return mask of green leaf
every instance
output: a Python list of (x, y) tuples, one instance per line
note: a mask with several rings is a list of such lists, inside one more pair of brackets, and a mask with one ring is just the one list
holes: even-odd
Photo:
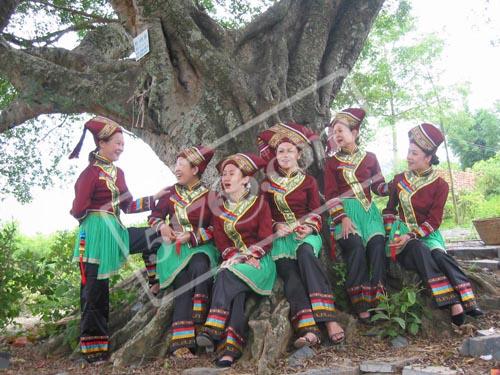
[(406, 329), (406, 324), (405, 320), (401, 319), (403, 318), (396, 317), (391, 318), (398, 323), (400, 327), (404, 330)]
[(389, 316), (386, 314), (382, 312), (378, 312), (378, 313), (371, 317), (371, 321), (373, 322), (379, 320), (389, 320)]
[(412, 323), (408, 325), (408, 330), (410, 334), (415, 335), (418, 333), (420, 326), (420, 325), (416, 323)]

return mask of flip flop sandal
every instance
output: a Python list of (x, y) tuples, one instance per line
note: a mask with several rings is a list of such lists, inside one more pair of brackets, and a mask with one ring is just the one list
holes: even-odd
[(307, 333), (306, 335), (302, 336), (295, 340), (294, 345), (295, 349), (299, 349), (305, 346), (311, 347), (312, 346), (319, 345), (321, 342), (319, 337), (315, 334), (314, 333), (315, 339), (311, 339), (307, 337)]

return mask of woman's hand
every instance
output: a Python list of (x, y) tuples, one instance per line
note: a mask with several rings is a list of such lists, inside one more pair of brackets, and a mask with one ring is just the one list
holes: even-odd
[(155, 194), (154, 194), (153, 198), (155, 201), (159, 199), (164, 196), (168, 192), (168, 188), (164, 188), (158, 192)]
[(277, 224), (276, 225), (276, 233), (278, 237), (285, 237), (292, 233), (293, 232), (291, 228), (286, 224), (279, 223)]
[(245, 263), (250, 265), (257, 269), (260, 269), (260, 260), (252, 256), (249, 256), (245, 262)]
[(356, 234), (356, 228), (354, 224), (349, 217), (348, 218), (347, 216), (342, 219), (342, 224), (341, 222), (342, 228), (342, 237), (343, 239), (347, 239), (350, 233), (355, 234)]
[(308, 225), (301, 225), (297, 227), (295, 231), (296, 233), (296, 237), (298, 240), (302, 240), (307, 236), (313, 233), (313, 229)]
[(395, 249), (398, 250), (406, 244), (411, 238), (408, 234), (403, 234), (405, 235), (400, 236), (392, 241), (390, 246), (394, 246)]
[(182, 244), (184, 244), (190, 241), (190, 232), (174, 232), (175, 238), (175, 240), (181, 243)]
[(162, 225), (160, 228), (160, 233), (164, 241), (168, 243), (174, 242), (176, 239), (176, 237), (173, 230), (169, 225), (163, 224)]

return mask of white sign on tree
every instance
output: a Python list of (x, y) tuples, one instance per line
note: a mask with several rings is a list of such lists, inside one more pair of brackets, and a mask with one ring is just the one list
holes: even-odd
[(148, 30), (146, 29), (138, 35), (133, 39), (134, 44), (134, 48), (136, 57), (136, 61), (140, 60), (143, 57), (150, 51), (149, 46), (149, 41)]

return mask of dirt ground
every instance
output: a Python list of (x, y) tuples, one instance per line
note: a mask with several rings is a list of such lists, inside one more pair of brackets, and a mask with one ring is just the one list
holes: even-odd
[[(465, 338), (473, 336), (477, 329), (500, 328), (500, 312), (490, 312), (480, 320), (472, 320), (459, 328), (452, 328), (432, 338), (410, 337), (408, 347), (401, 349), (393, 349), (387, 340), (361, 335), (357, 336), (340, 350), (325, 345), (315, 349), (316, 356), (305, 361), (301, 367), (293, 368), (287, 367), (286, 358), (282, 359), (272, 371), (273, 374), (290, 374), (314, 368), (331, 367), (347, 359), (354, 364), (358, 364), (365, 360), (372, 359), (391, 359), (412, 358), (412, 363), (417, 364), (440, 366), (446, 366), (456, 370), (460, 373), (473, 375), (484, 374), (490, 374), (491, 368), (500, 368), (500, 362), (482, 360), (478, 358), (466, 357), (460, 355), (458, 350)], [(90, 374), (180, 374), (184, 369), (196, 367), (214, 367), (212, 358), (203, 355), (193, 360), (176, 360), (169, 357), (160, 359), (154, 358), (147, 360), (142, 364), (134, 367), (118, 368), (109, 364), (99, 366), (85, 365), (71, 360), (67, 357), (59, 358), (44, 358), (38, 352), (39, 343), (28, 341), (27, 345), (20, 347), (12, 346), (13, 337), (0, 337), (0, 346), (3, 352), (6, 348), (11, 355), (11, 363), (9, 368), (5, 370), (0, 370), (1, 374)], [(233, 369), (223, 372), (227, 374), (256, 374), (257, 369), (254, 364), (241, 362), (236, 364)]]

